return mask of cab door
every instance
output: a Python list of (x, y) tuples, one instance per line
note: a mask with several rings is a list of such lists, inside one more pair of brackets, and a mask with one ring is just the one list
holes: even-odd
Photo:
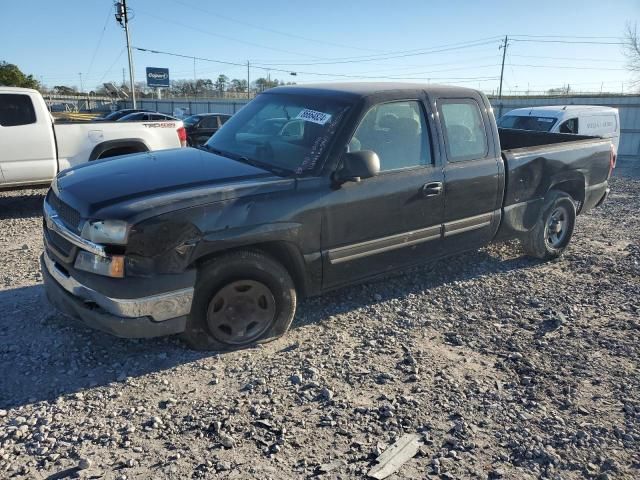
[(377, 104), (364, 115), (348, 146), (349, 151), (372, 150), (380, 157), (381, 170), (377, 176), (357, 182), (347, 182), (331, 192), (327, 198), (323, 221), (322, 245), (323, 257), (323, 288), (331, 288), (400, 267), (420, 262), (437, 255), (440, 246), (444, 201), (443, 176), (442, 169), (435, 163), (430, 133), (423, 103), (416, 99)]
[(490, 105), (486, 105), (480, 95), (456, 98), (438, 98), (436, 102), (446, 157), (444, 176), (446, 195), (443, 230), (443, 253), (451, 253), (476, 248), (489, 242), (494, 236), (499, 225), (504, 183), (503, 165)]
[(32, 183), (48, 182), (55, 176), (57, 167), (55, 145), (51, 118), (42, 100), (41, 108), (37, 113), (30, 95), (22, 93), (10, 93), (0, 91), (0, 169), (4, 177), (5, 184)]

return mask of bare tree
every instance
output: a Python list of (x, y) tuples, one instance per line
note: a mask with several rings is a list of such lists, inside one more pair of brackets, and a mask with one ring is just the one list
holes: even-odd
[(627, 67), (634, 75), (636, 77), (633, 82), (634, 86), (640, 86), (640, 78), (638, 77), (640, 74), (640, 37), (638, 31), (638, 27), (636, 23), (632, 24), (628, 22), (626, 29), (624, 40), (624, 52), (628, 62)]

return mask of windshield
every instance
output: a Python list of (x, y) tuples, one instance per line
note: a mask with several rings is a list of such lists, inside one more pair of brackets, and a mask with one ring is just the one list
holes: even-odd
[(198, 115), (193, 115), (183, 119), (183, 122), (186, 127), (192, 126), (198, 122), (201, 117)]
[(113, 118), (118, 116), (121, 115), (121, 112), (117, 111), (113, 111), (115, 112), (111, 112), (104, 116), (103, 118), (108, 119), (113, 119)]
[(505, 128), (549, 132), (555, 123), (557, 119), (553, 117), (522, 116), (509, 115), (505, 115), (498, 121), (498, 127)]
[(348, 105), (325, 97), (270, 94), (263, 94), (253, 100), (227, 121), (221, 129), (209, 139), (205, 147), (218, 153), (244, 161), (252, 162), (276, 172), (281, 171), (303, 173), (314, 169), (322, 160), (338, 125), (348, 110)]
[(139, 120), (143, 119), (143, 118), (145, 114), (143, 113), (132, 113), (125, 115), (117, 119), (117, 121), (128, 121)]

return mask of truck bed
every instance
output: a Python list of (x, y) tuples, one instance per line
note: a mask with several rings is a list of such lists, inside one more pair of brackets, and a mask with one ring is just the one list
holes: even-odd
[(505, 166), (505, 188), (503, 204), (503, 217), (497, 239), (521, 236), (530, 230), (540, 216), (546, 192), (555, 189), (567, 192), (576, 200), (578, 213), (589, 210), (598, 204), (606, 196), (612, 150), (611, 140), (597, 137), (506, 129), (498, 129), (503, 159)]

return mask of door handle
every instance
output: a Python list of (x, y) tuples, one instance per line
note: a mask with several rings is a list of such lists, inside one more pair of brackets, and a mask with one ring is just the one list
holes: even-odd
[(442, 182), (432, 182), (426, 184), (422, 186), (421, 190), (423, 197), (427, 197), (436, 196), (441, 194), (443, 190), (443, 186)]

